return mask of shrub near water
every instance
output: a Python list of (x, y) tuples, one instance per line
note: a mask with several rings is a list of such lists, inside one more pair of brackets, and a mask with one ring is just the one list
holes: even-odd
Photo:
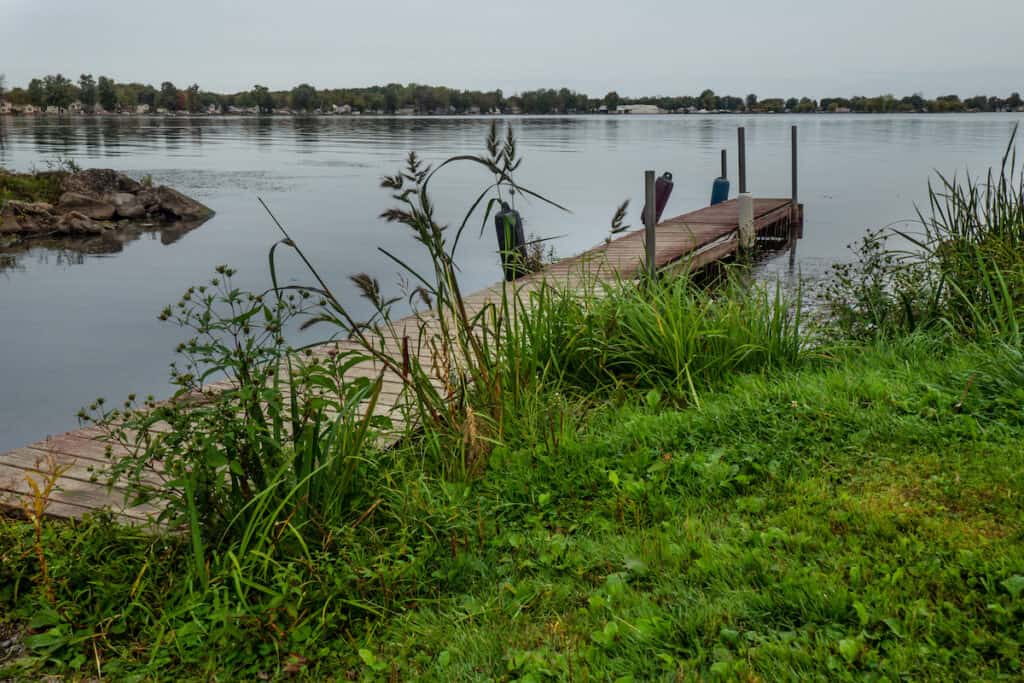
[[(991, 171), (980, 181), (969, 174), (962, 180), (939, 175), (938, 184), (929, 183), (929, 203), (926, 211), (919, 211), (920, 230), (916, 233), (876, 231), (869, 233), (857, 247), (857, 263), (833, 266), (834, 279), (826, 289), (826, 299), (842, 334), (858, 337), (887, 336), (940, 327), (975, 339), (1021, 340), (1021, 311), (1024, 304), (1024, 176), (1016, 164), (1014, 144), (1017, 130), (1016, 125), (998, 171)], [(893, 237), (902, 238), (911, 248), (897, 249), (889, 246)]]

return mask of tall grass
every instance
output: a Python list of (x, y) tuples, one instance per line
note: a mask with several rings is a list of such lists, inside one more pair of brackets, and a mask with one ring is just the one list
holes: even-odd
[(929, 213), (918, 212), (923, 228), (923, 238), (915, 241), (934, 262), (950, 290), (949, 307), (955, 323), (974, 330), (981, 336), (1020, 341), (1019, 313), (1024, 301), (1024, 178), (1016, 164), (1015, 142), (1017, 130), (1015, 125), (998, 170), (991, 169), (980, 181), (968, 174), (962, 182), (939, 174), (939, 186), (929, 183)]
[(963, 179), (938, 174), (938, 183), (928, 182), (929, 204), (918, 210), (920, 231), (892, 231), (910, 243), (911, 249), (890, 247), (885, 231), (870, 232), (860, 246), (857, 264), (840, 264), (834, 268), (835, 280), (826, 295), (833, 313), (844, 333), (856, 336), (901, 334), (936, 327), (978, 340), (1003, 340), (1019, 344), (1024, 300), (1024, 176), (1016, 164), (1015, 145), (1017, 130), (1015, 126), (998, 169), (991, 169), (980, 181), (969, 173)]
[(523, 329), (527, 350), (542, 357), (536, 365), (550, 369), (560, 380), (591, 391), (614, 386), (662, 389), (681, 401), (699, 403), (700, 391), (723, 383), (735, 373), (763, 371), (797, 365), (803, 356), (799, 296), (788, 296), (778, 287), (749, 286), (732, 277), (713, 289), (702, 288), (685, 275), (665, 279), (601, 284), (601, 296), (577, 299), (575, 309), (571, 304), (572, 296), (541, 292)]
[(953, 250), (948, 256), (956, 256), (955, 247), (962, 245), (980, 245), (996, 243), (1004, 247), (1024, 247), (1024, 177), (1017, 168), (1015, 142), (1018, 128), (1015, 124), (997, 171), (991, 168), (980, 182), (968, 172), (962, 183), (954, 176), (949, 178), (938, 172), (938, 184), (929, 181), (929, 212), (917, 211), (920, 221), (924, 228), (926, 240), (923, 245), (933, 252), (944, 245)]

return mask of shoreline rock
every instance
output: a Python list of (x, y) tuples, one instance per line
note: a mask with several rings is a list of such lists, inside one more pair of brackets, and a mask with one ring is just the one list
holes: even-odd
[(11, 235), (26, 238), (60, 235), (69, 236), (93, 236), (135, 225), (135, 221), (148, 220), (161, 224), (204, 221), (214, 214), (210, 208), (167, 186), (149, 186), (111, 169), (90, 169), (67, 174), (60, 182), (61, 193), (56, 203), (7, 200), (0, 208), (0, 235)]

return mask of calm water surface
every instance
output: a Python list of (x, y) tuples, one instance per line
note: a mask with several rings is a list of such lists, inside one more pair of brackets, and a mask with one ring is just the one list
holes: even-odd
[[(479, 152), (489, 124), (489, 119), (377, 118), (256, 119), (118, 118), (58, 120), (0, 117), (0, 165), (17, 170), (41, 168), (58, 159), (72, 159), (84, 167), (112, 167), (137, 177), (147, 174), (202, 201), (218, 212), (212, 220), (183, 236), (154, 233), (126, 243), (118, 253), (84, 255), (38, 248), (0, 262), (0, 451), (76, 426), (75, 412), (99, 395), (116, 401), (130, 393), (167, 395), (167, 366), (181, 332), (156, 320), (156, 314), (190, 285), (208, 280), (216, 264), (227, 263), (239, 269), (239, 286), (258, 288), (267, 284), (267, 249), (280, 236), (256, 199), (262, 196), (339, 291), (350, 292), (346, 277), (365, 270), (387, 284), (395, 282), (398, 269), (375, 249), (380, 245), (421, 264), (412, 238), (400, 227), (383, 223), (376, 217), (392, 204), (378, 179), (397, 170), (411, 149), (432, 163), (454, 154)], [(604, 240), (612, 212), (625, 197), (633, 199), (630, 223), (639, 225), (643, 169), (672, 170), (676, 184), (666, 216), (705, 206), (719, 165), (719, 148), (730, 148), (731, 176), (735, 175), (735, 126), (747, 127), (748, 188), (757, 196), (789, 196), (789, 125), (797, 123), (800, 131), (800, 199), (805, 203), (807, 221), (794, 272), (782, 254), (761, 267), (766, 277), (820, 276), (865, 229), (913, 218), (914, 203), (925, 200), (928, 174), (981, 171), (998, 161), (1014, 125), (1024, 114), (927, 116), (595, 117), (514, 119), (524, 163), (517, 180), (572, 209), (568, 215), (536, 202), (520, 202), (529, 233), (561, 237), (553, 242), (559, 255), (568, 256)], [(488, 178), (475, 169), (454, 168), (437, 179), (434, 198), (446, 220), (456, 220)], [(480, 239), (475, 231), (462, 245), (461, 262), (469, 290), (492, 283), (499, 275), (493, 233), (488, 229)], [(285, 277), (303, 279), (302, 270), (295, 265)]]

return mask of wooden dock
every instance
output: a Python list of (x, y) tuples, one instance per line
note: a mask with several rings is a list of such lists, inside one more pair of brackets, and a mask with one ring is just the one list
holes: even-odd
[[(131, 524), (143, 523), (158, 511), (152, 507), (124, 508), (123, 491), (103, 485), (102, 471), (110, 464), (105, 454), (108, 446), (97, 428), (91, 427), (48, 438), (0, 455), (0, 508), (19, 509), (30, 492), (29, 478), (41, 483), (44, 473), (55, 465), (65, 468), (50, 499), (48, 514), (58, 518), (75, 518), (94, 510), (109, 509), (123, 522)], [(687, 262), (691, 268), (699, 268), (726, 258), (738, 249), (739, 212), (736, 199), (660, 222), (656, 228), (655, 266), (662, 271)], [(623, 235), (572, 258), (567, 258), (516, 281), (517, 291), (527, 292), (546, 283), (579, 291), (595, 281), (636, 278), (645, 268), (644, 229)], [(802, 207), (788, 199), (754, 199), (754, 230), (760, 236), (787, 237), (802, 225)], [(378, 412), (397, 415), (403, 384), (401, 378), (385, 373)], [(504, 283), (499, 283), (465, 298), (467, 309), (473, 313), (501, 299)], [(396, 321), (396, 329), (419, 330), (424, 318), (423, 314)], [(370, 360), (351, 370), (354, 375), (377, 377), (381, 372)], [(355, 342), (344, 341), (323, 346), (319, 354), (340, 347), (359, 348)], [(114, 458), (127, 452), (115, 445), (111, 450)], [(420, 357), (426, 366), (430, 359)]]

